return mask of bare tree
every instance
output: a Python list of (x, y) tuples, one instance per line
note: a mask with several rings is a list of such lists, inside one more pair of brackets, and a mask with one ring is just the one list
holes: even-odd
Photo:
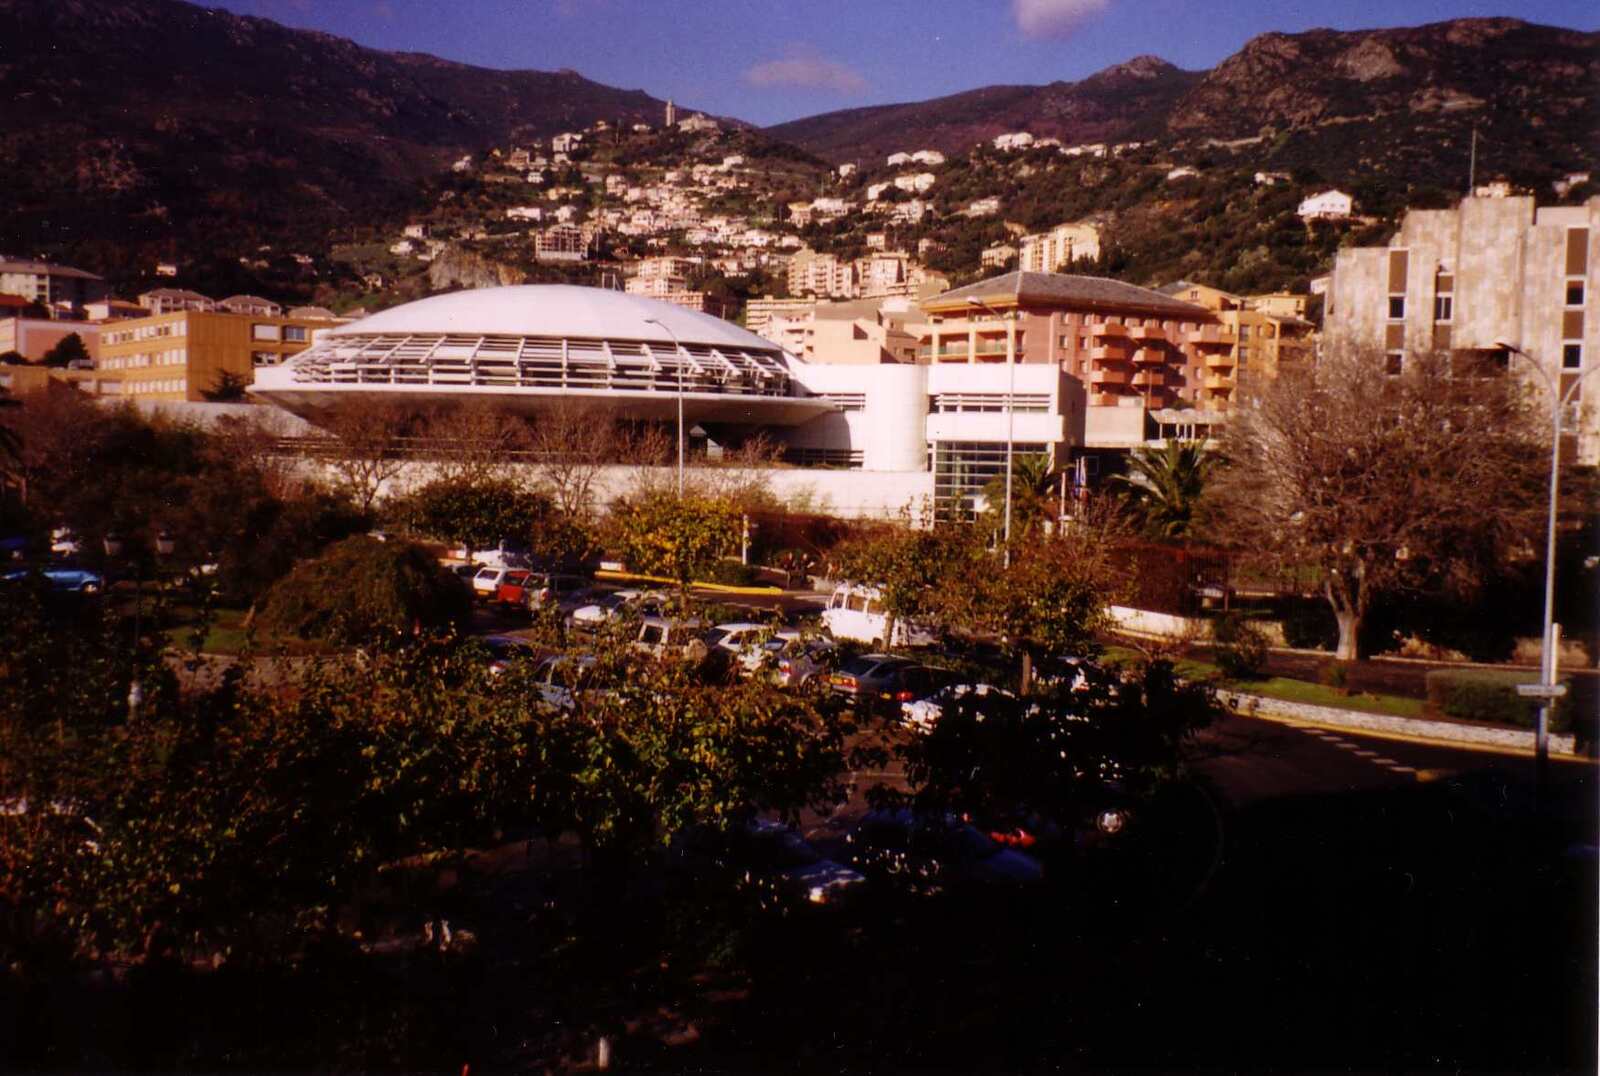
[(486, 401), (470, 400), (433, 411), (423, 418), (429, 454), (436, 460), (439, 479), (472, 484), (505, 478), (517, 454), (530, 448), (532, 435), (528, 421)]
[(1539, 418), (1525, 386), (1501, 370), (1445, 354), (1407, 354), (1401, 373), (1394, 373), (1385, 354), (1356, 350), (1324, 356), (1313, 369), (1283, 377), (1231, 417), (1222, 448), (1228, 463), (1207, 499), (1212, 531), (1225, 541), (1316, 571), (1339, 626), (1338, 657), (1355, 659), (1362, 622), (1378, 595), (1437, 588), (1468, 594), (1509, 559), (1531, 556), (1544, 464)]
[(416, 421), (414, 413), (393, 402), (356, 397), (344, 401), (323, 414), (320, 423), (332, 437), (328, 465), (338, 478), (341, 486), (363, 513), (370, 513), (385, 484), (400, 474), (405, 466), (405, 439)]
[(614, 418), (598, 406), (569, 398), (560, 398), (539, 414), (530, 427), (529, 446), (536, 462), (539, 484), (564, 515), (573, 519), (586, 519), (592, 514), (596, 481), (602, 467), (618, 460), (625, 445)]

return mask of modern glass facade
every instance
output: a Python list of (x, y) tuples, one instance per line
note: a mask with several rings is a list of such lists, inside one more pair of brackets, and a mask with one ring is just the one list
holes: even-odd
[[(1006, 446), (1005, 442), (934, 442), (931, 447), (935, 478), (934, 489), (936, 511), (941, 518), (972, 518), (976, 497), (991, 480), (1005, 475)], [(1050, 447), (1042, 443), (1015, 442), (1012, 449), (1014, 458), (1030, 455), (1047, 455)]]

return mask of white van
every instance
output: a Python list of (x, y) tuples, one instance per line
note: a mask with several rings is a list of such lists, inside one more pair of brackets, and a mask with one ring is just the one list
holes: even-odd
[(822, 616), (822, 622), (828, 633), (836, 639), (849, 639), (880, 646), (929, 646), (936, 642), (935, 637), (926, 627), (895, 619), (892, 638), (888, 638), (890, 618), (883, 605), (881, 591), (877, 588), (846, 582), (835, 589)]

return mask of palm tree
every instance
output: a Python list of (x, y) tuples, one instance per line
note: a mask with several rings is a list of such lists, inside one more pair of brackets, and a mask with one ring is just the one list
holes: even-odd
[[(1053, 469), (1048, 454), (1030, 452), (1014, 455), (1012, 463), (1012, 533), (1014, 538), (1029, 535), (1057, 517), (1059, 471)], [(997, 530), (1002, 524), (1005, 496), (1005, 477), (1003, 473), (989, 480), (982, 493)]]
[(1147, 531), (1164, 538), (1183, 538), (1188, 534), (1208, 476), (1222, 459), (1218, 454), (1206, 448), (1203, 442), (1168, 439), (1161, 449), (1142, 447), (1133, 449), (1129, 456), (1127, 473), (1115, 476), (1112, 481), (1122, 488), (1143, 520)]

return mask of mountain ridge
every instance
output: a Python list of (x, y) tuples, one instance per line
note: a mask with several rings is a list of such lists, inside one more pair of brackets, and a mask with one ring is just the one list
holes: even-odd
[(1587, 135), (1583, 147), (1592, 157), (1600, 147), (1600, 132), (1582, 118), (1600, 115), (1600, 33), (1534, 24), (1510, 17), (1447, 20), (1420, 26), (1347, 31), (1327, 29), (1259, 34), (1209, 71), (1185, 71), (1155, 56), (1139, 56), (1076, 81), (1032, 86), (982, 87), (928, 100), (829, 112), (764, 128), (767, 133), (836, 162), (919, 148), (960, 151), (1005, 131), (1024, 129), (1071, 144), (1135, 141), (1151, 138), (1230, 140), (1273, 137), (1322, 122), (1368, 119), (1409, 107), (1422, 115), (1481, 113), (1497, 124), (1531, 104), (1553, 112), (1543, 120)]

